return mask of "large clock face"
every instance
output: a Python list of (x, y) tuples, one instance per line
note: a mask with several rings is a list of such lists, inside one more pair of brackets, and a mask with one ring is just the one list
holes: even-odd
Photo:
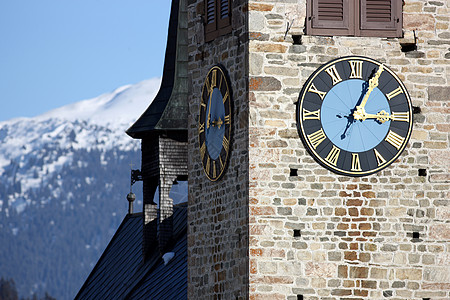
[(216, 181), (221, 178), (226, 168), (230, 149), (231, 127), (231, 93), (228, 80), (224, 68), (220, 66), (214, 66), (209, 71), (207, 75), (203, 86), (200, 106), (199, 125), (198, 123), (200, 152), (203, 168), (206, 175), (211, 181)]
[(336, 173), (353, 176), (363, 176), (377, 172), (393, 163), (403, 151), (409, 139), (412, 128), (412, 107), (410, 98), (404, 85), (395, 73), (386, 66), (370, 58), (355, 56), (350, 56), (333, 60), (323, 65), (310, 76), (303, 87), (297, 105), (297, 122), (299, 134), (309, 152), (320, 164)]

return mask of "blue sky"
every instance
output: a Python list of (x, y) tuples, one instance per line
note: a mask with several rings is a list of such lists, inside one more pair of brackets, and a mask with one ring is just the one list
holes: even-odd
[(66, 104), (94, 97), (126, 84), (135, 83), (145, 79), (162, 76), (162, 72), (171, 0), (0, 0), (0, 121), (22, 116), (31, 117)]

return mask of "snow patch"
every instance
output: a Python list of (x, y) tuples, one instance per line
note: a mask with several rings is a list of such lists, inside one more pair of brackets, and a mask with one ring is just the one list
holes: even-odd
[(167, 265), (172, 259), (175, 255), (175, 253), (173, 252), (169, 252), (165, 253), (162, 257), (162, 258), (164, 261), (164, 265)]

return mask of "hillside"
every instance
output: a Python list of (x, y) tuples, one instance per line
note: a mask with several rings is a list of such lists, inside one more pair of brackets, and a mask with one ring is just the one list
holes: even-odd
[[(22, 118), (0, 122), (0, 251), (0, 277), (14, 279), (20, 296), (27, 297), (36, 292), (41, 294), (46, 292), (58, 299), (70, 299), (74, 297), (101, 254), (127, 212), (126, 196), (129, 191), (130, 173), (130, 162), (135, 169), (140, 167), (140, 142), (128, 137), (124, 132), (140, 115), (150, 103), (159, 87), (159, 79), (151, 79), (136, 84), (119, 88), (110, 93), (59, 108), (33, 118)], [(141, 210), (142, 202), (141, 186), (138, 182), (133, 188), (137, 196), (135, 211)]]

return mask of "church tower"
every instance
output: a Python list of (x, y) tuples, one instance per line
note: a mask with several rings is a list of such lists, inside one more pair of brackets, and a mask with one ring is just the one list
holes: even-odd
[[(173, 242), (173, 200), (169, 196), (172, 186), (176, 180), (187, 180), (187, 96), (188, 89), (187, 74), (187, 38), (186, 5), (184, 0), (172, 0), (171, 11), (162, 82), (160, 89), (151, 104), (135, 123), (127, 130), (127, 134), (136, 139), (141, 139), (142, 162), (141, 173), (143, 184), (144, 220), (143, 237), (143, 255), (145, 261), (151, 255), (157, 245), (160, 253), (165, 253)], [(154, 202), (154, 196), (159, 186), (159, 203)]]
[(327, 1), (315, 0), (188, 0), (187, 4), (187, 72), (188, 76), (187, 139), (189, 195), (188, 210), (188, 294), (190, 299), (384, 299), (445, 299), (450, 297), (449, 220), (450, 177), (449, 124), (449, 5), (448, 1), (346, 0)]

